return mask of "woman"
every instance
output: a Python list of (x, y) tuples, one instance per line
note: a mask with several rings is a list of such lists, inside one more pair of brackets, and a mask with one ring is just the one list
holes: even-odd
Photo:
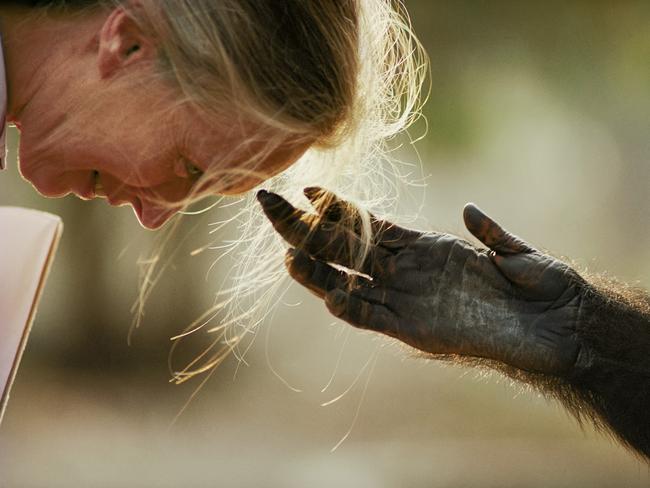
[[(105, 198), (110, 205), (131, 205), (143, 226), (158, 229), (174, 214), (207, 195), (239, 195), (260, 184), (289, 196), (298, 194), (304, 186), (320, 183), (377, 210), (393, 183), (382, 175), (386, 141), (413, 121), (426, 68), (425, 58), (403, 12), (395, 10), (392, 0), (135, 0), (14, 0), (0, 4), (0, 29), (5, 60), (8, 101), (6, 119), (20, 130), (19, 162), (21, 174), (42, 194), (50, 198), (73, 194), (83, 199)], [(237, 269), (222, 308), (208, 311), (206, 317), (217, 316), (218, 323), (253, 327), (274, 300), (267, 287), (276, 288), (283, 273), (281, 246), (250, 193), (243, 208)], [(143, 278), (136, 323), (155, 278), (157, 260), (152, 260)], [(225, 356), (215, 352), (198, 370), (211, 368)], [(179, 382), (193, 373), (185, 371), (177, 376)]]
[[(402, 13), (388, 0), (198, 0), (190, 2), (175, 0), (14, 0), (0, 5), (0, 30), (2, 34), (8, 94), (7, 120), (20, 130), (19, 162), (21, 174), (42, 194), (50, 198), (73, 194), (83, 199), (105, 198), (110, 205), (131, 205), (142, 225), (152, 230), (160, 227), (180, 210), (207, 195), (239, 195), (260, 184), (284, 194), (297, 195), (303, 187), (315, 183), (334, 188), (361, 203), (387, 201), (382, 157), (387, 140), (405, 128), (413, 119), (426, 72), (423, 53)], [(271, 295), (259, 292), (266, 284), (276, 284), (282, 269), (281, 247), (273, 239), (271, 227), (258, 210), (252, 193), (242, 211), (241, 243), (245, 243), (228, 300), (233, 315), (226, 318), (247, 327), (256, 321), (253, 310), (263, 310)], [(137, 321), (155, 274), (155, 259), (143, 278)], [(255, 307), (234, 304), (251, 297)], [(244, 317), (233, 311), (246, 308)]]

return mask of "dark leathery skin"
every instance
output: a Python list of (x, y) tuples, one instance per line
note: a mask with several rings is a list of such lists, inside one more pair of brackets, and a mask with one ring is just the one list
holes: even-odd
[(294, 248), (287, 255), (287, 267), (294, 278), (324, 300), (332, 313), (358, 327), (382, 332), (423, 351), (434, 354), (457, 354), (497, 360), (523, 370), (558, 375), (570, 374), (579, 350), (576, 331), (582, 299), (580, 276), (564, 263), (535, 249), (520, 239), (510, 234), (471, 204), (466, 207), (464, 216), (467, 228), (489, 248), (479, 248), (451, 234), (415, 231), (373, 218), (374, 237), (368, 257), (357, 270), (368, 275), (371, 279), (352, 275), (332, 267), (331, 262), (352, 269), (359, 241), (355, 225), (341, 225), (346, 210), (356, 211), (351, 205), (323, 189), (310, 189), (304, 193), (313, 201), (318, 214), (311, 214), (296, 209), (279, 196), (266, 192), (259, 196), (260, 203), (276, 229)]

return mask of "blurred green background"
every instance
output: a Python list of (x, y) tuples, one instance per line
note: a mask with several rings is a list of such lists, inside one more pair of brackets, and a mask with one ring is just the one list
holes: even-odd
[[(263, 325), (244, 366), (231, 359), (218, 369), (176, 424), (169, 425), (199, 382), (175, 386), (167, 383), (168, 340), (210, 305), (220, 276), (229, 268), (226, 261), (207, 275), (216, 253), (189, 257), (189, 251), (210, 241), (208, 223), (219, 219), (219, 211), (186, 220), (180, 234), (190, 234), (149, 303), (145, 322), (128, 348), (126, 339), (137, 289), (137, 258), (152, 251), (154, 234), (141, 229), (128, 208), (110, 209), (103, 201), (45, 200), (18, 176), (15, 163), (16, 130), (11, 129), (10, 168), (0, 175), (0, 204), (33, 207), (62, 215), (65, 231), (0, 433), (0, 487), (9, 487), (466, 487), (638, 487), (650, 485), (649, 467), (587, 426), (584, 431), (556, 404), (499, 378), (480, 378), (472, 371), (421, 360), (379, 338), (334, 322), (317, 301), (294, 285), (273, 318)], [(432, 60), (432, 93), (426, 108), (430, 132), (418, 146), (428, 184), (423, 196), (415, 188), (413, 201), (423, 200), (421, 225), (464, 235), (460, 211), (467, 200), (476, 202), (506, 226), (538, 246), (573, 259), (591, 271), (605, 272), (648, 288), (650, 280), (650, 3), (625, 1), (504, 2), (408, 0), (406, 4)], [(329, 407), (320, 406), (349, 387), (361, 373), (359, 379), (343, 398)], [(338, 371), (330, 388), (322, 393), (341, 353)], [(329, 453), (354, 422), (349, 438), (334, 452)], [(370, 376), (365, 364), (377, 352), (378, 358)], [(303, 393), (291, 391), (273, 370)]]

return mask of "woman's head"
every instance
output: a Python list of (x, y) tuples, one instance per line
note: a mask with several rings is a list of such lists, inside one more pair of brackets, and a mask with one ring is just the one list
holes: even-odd
[[(51, 63), (37, 98), (40, 104), (27, 105), (15, 118), (23, 133), (21, 140), (21, 172), (46, 196), (60, 196), (72, 192), (84, 198), (105, 195), (112, 204), (132, 203), (143, 225), (154, 229), (188, 202), (206, 194), (234, 194), (251, 189), (295, 162), (310, 146), (334, 147), (353, 129), (359, 67), (359, 9), (357, 0), (219, 0), (139, 0), (83, 2), (48, 2), (35, 19), (45, 30), (48, 20), (55, 23)], [(64, 32), (77, 32), (75, 38), (63, 37)]]

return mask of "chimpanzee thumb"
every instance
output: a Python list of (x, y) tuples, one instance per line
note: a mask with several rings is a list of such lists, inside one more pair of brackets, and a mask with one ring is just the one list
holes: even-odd
[(497, 223), (480, 210), (477, 206), (472, 203), (468, 203), (464, 208), (463, 215), (465, 224), (468, 230), (479, 240), (498, 255), (506, 255), (535, 252), (535, 249), (519, 238), (508, 232)]

